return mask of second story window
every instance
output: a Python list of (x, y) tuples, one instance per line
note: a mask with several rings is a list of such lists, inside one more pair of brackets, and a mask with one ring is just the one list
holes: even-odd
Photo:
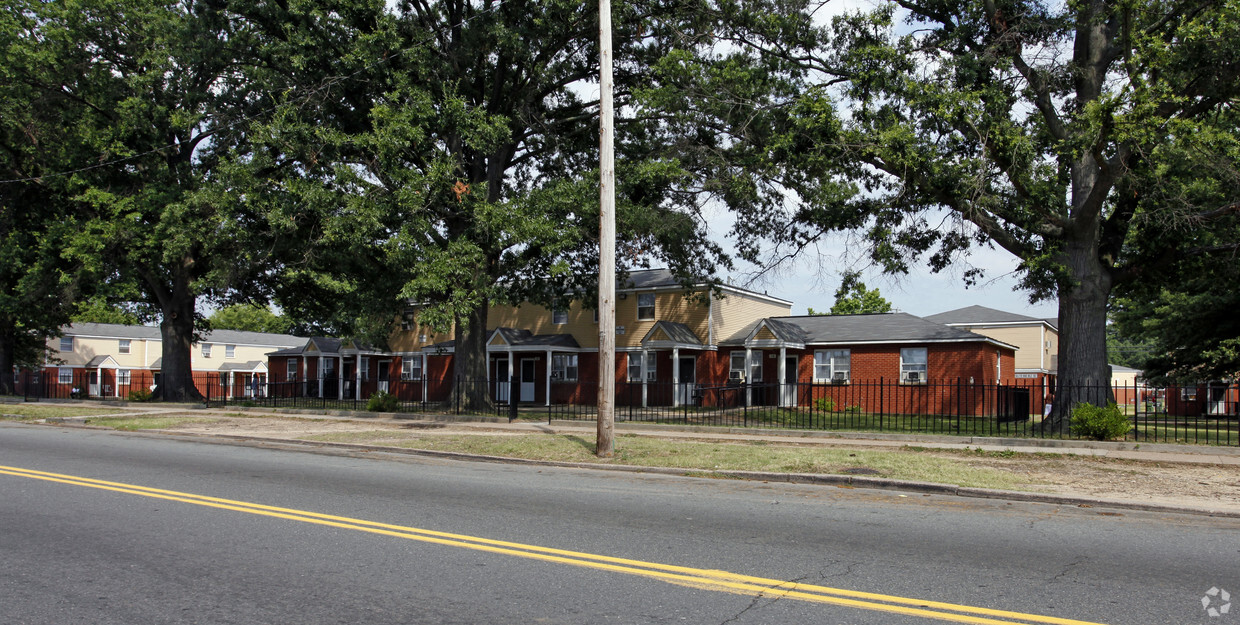
[(225, 345), (225, 358), (235, 358), (235, 345)]
[(568, 310), (563, 310), (553, 309), (552, 314), (552, 323), (556, 325), (568, 324)]
[(208, 343), (203, 343), (201, 346), (201, 353), (202, 357), (207, 358), (211, 357), (212, 348), (212, 344)]
[(60, 347), (59, 351), (64, 352), (72, 352), (74, 347), (74, 341), (73, 337), (60, 337)]
[(655, 306), (655, 294), (651, 293), (637, 295), (637, 320), (654, 320), (656, 315)]
[(131, 349), (131, 340), (127, 339), (120, 339), (118, 342), (118, 353), (123, 354), (129, 354)]

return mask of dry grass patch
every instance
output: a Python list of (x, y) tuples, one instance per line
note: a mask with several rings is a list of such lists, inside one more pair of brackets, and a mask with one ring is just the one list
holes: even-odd
[(219, 418), (192, 416), (172, 416), (163, 415), (148, 417), (111, 417), (91, 418), (84, 421), (88, 425), (111, 428), (116, 430), (129, 431), (152, 429), (171, 429), (189, 424), (201, 425), (219, 422)]
[(370, 431), (320, 434), (303, 437), (307, 441), (388, 445), (396, 447), (539, 460), (708, 470), (830, 474), (861, 473), (880, 477), (990, 488), (1013, 489), (1025, 487), (1027, 479), (1009, 472), (970, 465), (948, 458), (894, 451), (873, 451), (762, 444), (682, 441), (636, 436), (618, 436), (615, 457), (609, 460), (596, 457), (594, 436), (533, 434), (509, 435), (429, 434), (417, 432)]
[(95, 406), (57, 405), (18, 403), (0, 403), (0, 414), (3, 418), (26, 421), (50, 418), (60, 418), (77, 417), (120, 413), (122, 410), (114, 408), (104, 408)]

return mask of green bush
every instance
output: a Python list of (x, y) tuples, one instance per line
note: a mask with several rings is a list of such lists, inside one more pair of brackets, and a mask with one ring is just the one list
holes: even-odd
[(1130, 428), (1129, 420), (1119, 409), (1116, 403), (1112, 401), (1105, 408), (1085, 403), (1078, 404), (1072, 411), (1071, 426), (1072, 433), (1078, 436), (1100, 441), (1109, 440), (1125, 436)]
[(152, 400), (152, 394), (150, 390), (143, 388), (130, 390), (127, 397), (128, 401), (137, 402), (144, 402)]
[(817, 410), (824, 412), (835, 411), (835, 401), (831, 398), (820, 398), (815, 400), (815, 406)]
[(367, 402), (367, 410), (374, 412), (396, 412), (400, 406), (400, 400), (394, 395), (384, 391), (379, 391), (372, 395)]

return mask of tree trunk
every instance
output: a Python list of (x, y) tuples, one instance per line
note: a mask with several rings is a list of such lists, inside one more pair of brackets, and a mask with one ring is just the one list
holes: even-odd
[(0, 395), (9, 395), (15, 393), (14, 376), (14, 367), (16, 348), (16, 331), (7, 321), (0, 330)]
[(1111, 398), (1109, 367), (1107, 363), (1106, 332), (1107, 305), (1112, 286), (1111, 270), (1099, 258), (1099, 248), (1091, 235), (1067, 241), (1064, 256), (1071, 273), (1072, 285), (1061, 288), (1059, 295), (1059, 367), (1057, 373), (1057, 387), (1051, 416), (1043, 426), (1046, 431), (1068, 432), (1072, 408), (1081, 403), (1104, 405)]
[[(488, 411), (494, 407), (486, 380), (488, 359), (486, 345), (489, 301), (485, 300), (465, 317), (458, 316), (455, 329), (455, 342), (454, 373), (457, 390), (462, 400), (462, 407), (467, 410)], [(516, 401), (515, 389), (509, 389), (510, 401)]]
[(196, 298), (187, 288), (174, 288), (172, 294), (161, 303), (163, 318), (160, 325), (162, 344), (162, 371), (159, 386), (156, 390), (156, 396), (166, 401), (203, 401), (203, 396), (194, 384), (192, 366), (192, 351)]

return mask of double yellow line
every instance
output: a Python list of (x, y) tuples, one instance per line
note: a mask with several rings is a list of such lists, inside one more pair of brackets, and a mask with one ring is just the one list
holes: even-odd
[(92, 488), (376, 534), (454, 547), (652, 578), (696, 588), (781, 599), (791, 599), (929, 618), (944, 621), (986, 625), (1010, 625), (1014, 623), (1042, 623), (1060, 625), (1100, 625), (1090, 622), (841, 589), (742, 575), (719, 570), (701, 569), (619, 558), (435, 531), (180, 492), (0, 465), (0, 474)]

